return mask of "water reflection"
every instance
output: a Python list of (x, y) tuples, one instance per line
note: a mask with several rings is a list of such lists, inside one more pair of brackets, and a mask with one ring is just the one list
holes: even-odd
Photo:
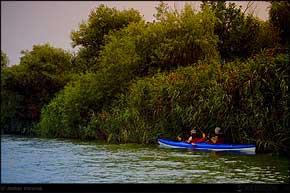
[(27, 138), (11, 136), (2, 136), (1, 153), (2, 158), (1, 163), (1, 175), (2, 183), (284, 183), (289, 181), (289, 161), (283, 158), (267, 155), (242, 155), (225, 152), (205, 152), (185, 150), (159, 149), (158, 146), (126, 145), (110, 145), (87, 143), (81, 142), (79, 143), (66, 140)]

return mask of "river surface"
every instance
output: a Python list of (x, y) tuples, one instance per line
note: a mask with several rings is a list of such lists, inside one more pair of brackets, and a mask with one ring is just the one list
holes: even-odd
[(1, 138), (1, 183), (191, 183), (281, 183), (289, 183), (289, 160), (285, 158), (267, 154), (245, 155), (221, 152), (204, 152), (188, 150), (179, 150), (158, 148), (158, 145), (141, 145), (131, 144), (117, 145), (54, 139), (49, 139), (33, 138), (4, 135)]

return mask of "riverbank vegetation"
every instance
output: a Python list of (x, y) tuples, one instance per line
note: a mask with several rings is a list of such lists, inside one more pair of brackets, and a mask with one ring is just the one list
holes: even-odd
[[(7, 133), (27, 134), (50, 137), (85, 139), (98, 139), (113, 143), (155, 143), (158, 136), (175, 139), (177, 135), (187, 132), (193, 126), (206, 133), (218, 126), (223, 127), (228, 141), (232, 143), (256, 143), (258, 151), (265, 152), (271, 151), (286, 154), (289, 150), (290, 135), (289, 126), (289, 46), (289, 2), (271, 2), (269, 21), (263, 21), (243, 11), (233, 3), (217, 2), (202, 2), (201, 11), (197, 12), (188, 4), (180, 11), (170, 8), (162, 1), (156, 9), (155, 22), (145, 22), (138, 11), (132, 9), (120, 11), (102, 5), (91, 12), (88, 20), (80, 25), (78, 30), (71, 32), (73, 46), (80, 46), (79, 51), (74, 54), (46, 45), (35, 45), (31, 51), (24, 51), (19, 65), (7, 66), (7, 57), (1, 51), (1, 118), (2, 132)], [(2, 66), (2, 56), (5, 60)]]

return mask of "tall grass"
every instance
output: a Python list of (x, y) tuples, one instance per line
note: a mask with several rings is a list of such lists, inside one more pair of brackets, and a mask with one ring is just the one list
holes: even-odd
[(108, 135), (107, 140), (111, 142), (125, 142), (154, 143), (157, 136), (161, 136), (173, 139), (182, 132), (188, 132), (189, 128), (196, 127), (205, 133), (217, 126), (223, 127), (228, 141), (232, 143), (257, 143), (258, 151), (278, 151), (287, 152), (289, 148), (289, 131), (288, 127), (289, 115), (289, 108), (287, 104), (289, 93), (287, 82), (289, 58), (283, 54), (272, 57), (262, 56), (243, 62), (238, 61), (222, 64), (213, 64), (200, 63), (193, 66), (180, 68), (173, 72), (156, 74), (152, 77), (143, 78), (131, 84), (127, 93), (122, 95), (118, 101), (110, 108), (95, 116), (92, 125), (103, 129)]

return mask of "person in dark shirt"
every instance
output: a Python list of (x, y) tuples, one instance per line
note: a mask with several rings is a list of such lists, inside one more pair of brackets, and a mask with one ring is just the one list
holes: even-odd
[(225, 136), (224, 135), (221, 128), (220, 127), (216, 127), (215, 129), (215, 133), (214, 136), (210, 137), (209, 135), (208, 138), (206, 142), (206, 143), (211, 144), (223, 144), (225, 140)]

